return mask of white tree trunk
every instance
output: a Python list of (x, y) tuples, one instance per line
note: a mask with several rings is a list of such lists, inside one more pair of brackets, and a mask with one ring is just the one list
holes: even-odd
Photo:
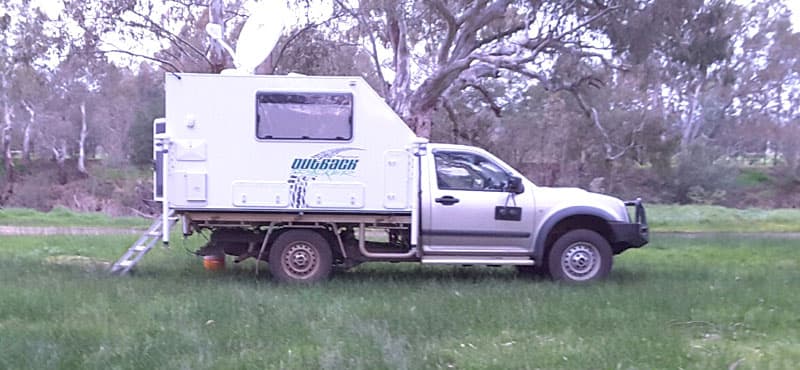
[(11, 111), (11, 106), (8, 102), (7, 95), (4, 93), (3, 105), (4, 103), (4, 123), (2, 133), (2, 147), (4, 159), (5, 173), (8, 185), (10, 185), (14, 180), (14, 165), (11, 153), (11, 132), (12, 128)]
[(59, 183), (62, 185), (66, 184), (68, 181), (67, 171), (65, 166), (67, 149), (66, 140), (60, 139), (55, 141), (51, 149), (53, 153), (55, 159), (58, 166), (58, 175)]
[(82, 102), (80, 106), (81, 114), (81, 128), (79, 140), (79, 148), (78, 167), (78, 171), (83, 174), (88, 175), (85, 164), (85, 144), (88, 130), (87, 127), (86, 104), (85, 102)]
[(24, 129), (23, 136), (23, 147), (22, 156), (26, 161), (30, 161), (31, 157), (31, 129), (34, 124), (35, 120), (35, 112), (32, 107), (27, 101), (23, 101), (23, 105), (29, 114), (29, 120)]
[[(208, 52), (208, 59), (211, 61), (214, 71), (211, 72), (217, 73), (221, 72), (225, 66), (225, 52), (221, 44), (212, 40)], [(219, 24), (222, 30), (223, 38), (225, 34), (225, 24), (223, 16), (223, 13), (225, 5), (223, 0), (211, 0), (209, 6), (209, 23)]]
[(705, 72), (703, 72), (699, 79), (698, 83), (691, 97), (690, 107), (682, 128), (681, 149), (687, 149), (688, 147), (698, 135), (703, 123), (701, 117), (695, 118), (699, 107), (700, 95), (706, 79)]
[(408, 112), (411, 76), (410, 75), (410, 54), (406, 32), (406, 26), (404, 18), (400, 16), (392, 16), (387, 20), (389, 32), (389, 38), (394, 54), (393, 64), (395, 72), (395, 77), (391, 87), (389, 99), (391, 103), (392, 108), (397, 112), (408, 118), (406, 114)]
[(31, 133), (32, 121), (25, 126), (23, 134), (23, 157), (26, 161), (30, 162), (31, 158), (32, 147), (31, 142)]

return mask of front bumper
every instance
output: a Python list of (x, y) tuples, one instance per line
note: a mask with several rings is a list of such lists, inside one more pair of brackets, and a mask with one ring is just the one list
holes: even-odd
[(643, 205), (641, 199), (637, 199), (633, 201), (626, 201), (625, 204), (628, 207), (634, 207), (634, 219), (632, 223), (618, 222), (614, 222), (610, 223), (612, 236), (610, 241), (615, 254), (620, 253), (630, 248), (638, 248), (648, 243), (649, 239), (649, 230), (646, 217), (646, 213)]

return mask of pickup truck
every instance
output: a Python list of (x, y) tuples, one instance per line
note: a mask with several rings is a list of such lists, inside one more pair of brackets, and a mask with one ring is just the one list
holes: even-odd
[[(367, 220), (359, 217), (320, 213), (308, 213), (293, 215), (250, 215), (247, 227), (219, 224), (226, 218), (224, 213), (212, 216), (191, 212), (186, 214), (189, 224), (196, 228), (213, 230), (208, 245), (199, 251), (200, 255), (230, 254), (240, 259), (252, 257), (267, 261), (274, 277), (284, 282), (312, 282), (327, 278), (335, 265), (347, 268), (369, 261), (418, 262), (425, 264), (482, 265), (515, 265), (523, 273), (545, 274), (556, 280), (579, 282), (601, 279), (610, 273), (614, 256), (630, 248), (643, 246), (649, 240), (644, 208), (640, 200), (628, 202), (575, 188), (558, 188), (538, 187), (495, 156), (479, 148), (458, 145), (430, 144), (425, 148), (429, 153), (420, 156), (419, 196), (419, 231), (413, 244), (410, 233), (412, 220), (401, 215), (372, 216)], [(268, 220), (274, 222), (262, 228)]]

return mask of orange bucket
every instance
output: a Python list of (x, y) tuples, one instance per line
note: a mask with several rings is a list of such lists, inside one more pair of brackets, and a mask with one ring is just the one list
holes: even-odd
[(211, 271), (219, 271), (225, 269), (225, 254), (221, 255), (208, 255), (203, 257), (203, 265), (206, 270)]

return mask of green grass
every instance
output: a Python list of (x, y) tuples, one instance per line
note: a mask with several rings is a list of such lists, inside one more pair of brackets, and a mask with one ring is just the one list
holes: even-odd
[(767, 184), (771, 181), (769, 174), (766, 171), (768, 170), (761, 168), (752, 168), (742, 167), (736, 179), (736, 184), (741, 186), (748, 187), (754, 187)]
[[(91, 369), (317, 368), (384, 369), (452, 368), (633, 369), (725, 369), (739, 360), (738, 369), (794, 369), (800, 361), (800, 256), (796, 240), (788, 237), (656, 235), (651, 245), (619, 255), (609, 280), (588, 286), (569, 286), (517, 277), (510, 268), (423, 267), (415, 264), (367, 264), (337, 275), (329, 282), (308, 288), (273, 284), (264, 273), (255, 277), (254, 265), (246, 263), (215, 274), (207, 271), (175, 241), (171, 250), (152, 250), (132, 277), (113, 277), (75, 265), (52, 265), (47, 258), (74, 254), (112, 261), (136, 236), (0, 236), (0, 369), (82, 368)], [(185, 246), (193, 250), (201, 241), (193, 239)]]
[(647, 215), (651, 230), (658, 232), (800, 232), (800, 209), (776, 209), (772, 210), (758, 209), (735, 209), (716, 206), (698, 205), (658, 205), (646, 204)]
[[(645, 204), (651, 231), (658, 232), (800, 232), (800, 209), (777, 209), (773, 210), (755, 209), (735, 209), (716, 206), (698, 205), (669, 205)], [(0, 209), (0, 225), (39, 226), (85, 226), (108, 227), (146, 227), (151, 220), (136, 217), (112, 218), (99, 213), (78, 213), (61, 208), (46, 213), (27, 209)]]
[(120, 217), (114, 218), (101, 213), (87, 213), (75, 212), (62, 207), (57, 207), (49, 212), (41, 212), (31, 209), (11, 208), (0, 209), (0, 225), (29, 226), (46, 226), (65, 227), (70, 226), (93, 227), (145, 227), (151, 223), (151, 221), (140, 217)]

